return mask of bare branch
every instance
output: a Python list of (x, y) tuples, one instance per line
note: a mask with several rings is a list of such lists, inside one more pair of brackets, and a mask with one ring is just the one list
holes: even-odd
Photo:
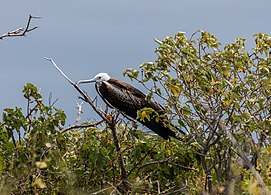
[[(53, 60), (52, 58), (44, 58), (47, 60), (51, 62), (54, 66), (70, 84), (72, 84), (76, 89), (82, 96), (81, 100), (82, 99), (88, 103), (99, 116), (103, 119), (102, 122), (105, 121), (108, 125), (112, 132), (114, 143), (117, 152), (119, 165), (121, 170), (121, 181), (120, 185), (123, 184), (123, 186), (127, 191), (130, 187), (130, 185), (127, 178), (128, 178), (123, 156), (121, 152), (120, 142), (119, 142), (117, 133), (116, 129), (117, 119), (119, 115), (119, 113), (116, 114), (115, 117), (110, 118), (106, 113), (99, 109), (94, 105), (94, 101), (88, 97), (88, 96), (84, 91), (80, 89), (78, 85), (74, 82), (67, 76), (65, 74), (57, 65)], [(70, 126), (72, 127), (66, 129), (62, 131), (62, 133), (74, 128), (76, 128), (79, 126)]]
[(54, 59), (50, 58), (45, 57), (45, 59), (51, 62), (54, 66), (62, 75), (70, 84), (75, 85), (77, 84), (70, 79), (69, 78), (69, 77), (65, 75), (65, 74), (56, 64), (53, 60)]
[(81, 117), (81, 113), (83, 113), (82, 108), (83, 102), (82, 102), (79, 104), (75, 99), (76, 104), (77, 104), (76, 108), (78, 109), (77, 115), (74, 125), (77, 125)]
[(111, 121), (107, 118), (105, 113), (101, 110), (97, 108), (94, 104), (94, 101), (89, 97), (88, 96), (82, 89), (80, 89), (78, 85), (74, 82), (67, 76), (65, 74), (57, 65), (53, 60), (54, 59), (50, 58), (45, 57), (45, 59), (51, 62), (54, 66), (62, 75), (69, 83), (73, 85), (76, 90), (82, 95), (82, 97), (81, 99), (88, 103), (99, 116), (105, 121), (109, 124), (111, 124)]
[(64, 130), (61, 131), (61, 134), (73, 129), (83, 128), (94, 127), (102, 123), (103, 122), (105, 121), (103, 120), (97, 122), (96, 123), (83, 125), (73, 125), (69, 127), (64, 129)]
[(30, 28), (30, 24), (32, 19), (39, 19), (42, 17), (38, 17), (30, 15), (29, 16), (28, 21), (25, 27), (21, 27), (15, 30), (11, 31), (8, 32), (2, 35), (0, 35), (0, 40), (1, 40), (7, 37), (11, 37), (26, 36), (26, 32), (27, 33), (34, 30), (38, 28), (38, 26), (37, 26)]

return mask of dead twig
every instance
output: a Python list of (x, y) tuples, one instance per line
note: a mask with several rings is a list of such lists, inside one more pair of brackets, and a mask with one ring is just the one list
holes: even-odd
[(65, 74), (57, 65), (53, 60), (54, 59), (50, 58), (45, 57), (45, 59), (51, 62), (54, 66), (62, 75), (71, 85), (73, 85), (76, 90), (82, 95), (82, 99), (87, 102), (100, 117), (109, 124), (111, 124), (111, 121), (108, 119), (107, 118), (105, 113), (99, 109), (94, 105), (94, 101), (82, 90), (80, 89), (78, 85), (74, 82), (67, 76)]
[(30, 26), (32, 19), (39, 19), (42, 17), (38, 17), (30, 15), (29, 16), (28, 21), (25, 27), (23, 27), (16, 29), (12, 31), (10, 31), (2, 35), (0, 35), (0, 40), (1, 40), (7, 37), (11, 37), (26, 36), (26, 32), (27, 33), (34, 30), (38, 28), (38, 26), (33, 27), (31, 28)]
[[(89, 98), (87, 94), (82, 90), (79, 87), (76, 82), (73, 82), (56, 64), (53, 60), (54, 59), (45, 57), (45, 59), (51, 62), (54, 66), (69, 83), (74, 86), (75, 89), (80, 93), (82, 97), (80, 98), (82, 99), (90, 105), (93, 109), (102, 119), (102, 121), (105, 121), (110, 129), (112, 130), (112, 133), (115, 147), (117, 152), (119, 165), (121, 170), (121, 180), (120, 185), (122, 184), (124, 188), (123, 190), (126, 192), (130, 189), (130, 185), (128, 181), (127, 171), (126, 170), (123, 156), (121, 152), (120, 142), (119, 142), (116, 129), (116, 125), (118, 121), (117, 119), (120, 113), (116, 114), (111, 120), (111, 117), (107, 117), (108, 115), (104, 112), (96, 107), (93, 100)], [(76, 126), (72, 126), (62, 131), (66, 132), (66, 131), (71, 129), (76, 128)]]
[(97, 127), (95, 126), (99, 125), (105, 121), (103, 120), (100, 121), (92, 124), (80, 125), (73, 125), (69, 127), (64, 129), (64, 130), (61, 131), (61, 135), (62, 134), (70, 130), (75, 129), (82, 128)]
[(82, 108), (83, 102), (82, 102), (79, 104), (75, 99), (76, 104), (77, 104), (76, 108), (78, 109), (77, 115), (74, 125), (78, 125), (78, 123), (81, 118), (81, 113), (83, 113)]

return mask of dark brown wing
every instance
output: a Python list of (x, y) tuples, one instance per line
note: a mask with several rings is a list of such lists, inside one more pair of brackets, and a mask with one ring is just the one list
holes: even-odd
[(111, 78), (111, 84), (112, 84), (117, 87), (123, 90), (121, 91), (127, 94), (131, 100), (132, 99), (137, 100), (137, 98), (141, 98), (139, 99), (144, 100), (144, 107), (150, 107), (157, 111), (165, 113), (164, 108), (159, 104), (155, 102), (147, 102), (146, 97), (146, 95), (136, 88), (127, 83), (123, 82), (113, 78)]
[[(109, 81), (105, 81), (98, 85), (97, 86), (98, 92), (107, 104), (123, 112), (127, 115), (132, 118), (137, 119), (137, 111), (144, 108), (148, 107), (152, 108), (160, 114), (165, 113), (164, 109), (158, 103), (154, 102), (149, 103), (146, 99), (146, 95), (139, 90), (128, 84), (123, 82), (116, 79), (111, 78)], [(164, 125), (163, 121), (156, 122), (155, 120), (138, 121), (165, 139), (168, 139), (170, 135), (171, 137), (176, 137), (175, 133), (168, 127)]]
[(146, 95), (136, 88), (127, 83), (121, 81), (113, 78), (112, 77), (109, 81), (111, 82), (109, 83), (113, 85), (117, 88), (121, 89), (125, 92), (126, 91), (130, 93), (132, 95), (139, 98), (145, 99)]
[(121, 82), (117, 80), (109, 79), (111, 80), (103, 82), (98, 86), (97, 87), (99, 92), (103, 99), (112, 106), (121, 111), (128, 112), (133, 110), (135, 111), (141, 109), (145, 107), (148, 107), (148, 103), (145, 99), (146, 96), (142, 92), (137, 89), (126, 83)]

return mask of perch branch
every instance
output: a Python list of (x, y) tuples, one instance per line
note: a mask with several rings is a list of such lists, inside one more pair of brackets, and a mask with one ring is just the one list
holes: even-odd
[(10, 31), (0, 36), (0, 40), (1, 40), (7, 37), (11, 37), (26, 36), (26, 32), (27, 33), (34, 30), (38, 28), (38, 26), (37, 26), (30, 28), (31, 20), (34, 19), (39, 19), (42, 17), (38, 17), (30, 15), (29, 16), (28, 21), (25, 27), (22, 27), (12, 31)]
[(74, 86), (77, 84), (74, 82), (70, 79), (69, 79), (68, 75), (67, 77), (66, 75), (57, 65), (53, 60), (54, 59), (50, 58), (45, 57), (45, 59), (51, 62), (54, 66), (62, 75), (68, 82)]
[[(72, 84), (78, 92), (82, 95), (82, 99), (87, 102), (100, 117), (107, 123), (109, 127), (112, 131), (114, 143), (116, 150), (118, 154), (118, 159), (121, 171), (121, 184), (123, 184), (123, 186), (127, 191), (130, 187), (128, 181), (127, 170), (126, 172), (125, 165), (123, 155), (122, 156), (120, 145), (117, 134), (116, 129), (117, 120), (118, 114), (114, 117), (117, 117), (113, 120), (107, 117), (106, 113), (105, 113), (101, 110), (100, 110), (94, 105), (94, 101), (88, 97), (88, 96), (85, 92), (81, 90), (77, 84), (78, 83), (73, 82), (57, 65), (53, 60), (52, 58), (48, 58), (46, 57), (45, 59), (51, 62), (54, 66), (70, 84)], [(71, 128), (76, 128), (74, 127), (73, 127)], [(64, 130), (67, 131), (67, 130), (68, 129)], [(64, 131), (63, 129), (62, 133)]]
[(80, 89), (78, 85), (69, 78), (57, 65), (53, 60), (54, 59), (50, 58), (45, 57), (45, 59), (51, 62), (54, 66), (62, 75), (69, 83), (73, 85), (76, 90), (81, 94), (83, 98), (82, 99), (87, 102), (100, 117), (109, 124), (112, 122), (110, 120), (106, 118), (106, 114), (104, 113), (100, 110), (94, 105), (94, 101), (89, 97), (88, 96), (84, 91)]

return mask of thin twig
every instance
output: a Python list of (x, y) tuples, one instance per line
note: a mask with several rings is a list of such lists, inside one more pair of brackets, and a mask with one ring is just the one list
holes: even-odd
[(57, 65), (53, 60), (52, 58), (45, 57), (45, 59), (51, 62), (54, 66), (62, 75), (70, 84), (75, 85), (77, 84), (74, 82), (70, 79), (69, 79), (68, 75), (67, 77), (66, 75)]
[(69, 83), (73, 85), (78, 92), (82, 95), (82, 96), (81, 100), (82, 98), (85, 102), (89, 103), (89, 104), (98, 115), (105, 121), (109, 124), (112, 122), (110, 120), (106, 118), (106, 114), (95, 106), (93, 100), (89, 98), (87, 94), (85, 93), (84, 92), (84, 91), (80, 89), (78, 85), (74, 82), (67, 76), (65, 74), (57, 65), (53, 60), (54, 59), (45, 57), (45, 59), (51, 62), (54, 66), (62, 75)]
[(81, 113), (83, 113), (82, 108), (83, 102), (82, 102), (79, 104), (75, 99), (76, 104), (77, 104), (76, 108), (78, 109), (77, 115), (74, 125), (78, 125), (78, 123), (81, 118)]
[[(175, 153), (167, 158), (163, 160), (152, 161), (142, 165), (138, 167), (138, 171), (143, 168), (147, 166), (152, 165), (158, 164), (165, 163), (169, 161), (179, 154), (184, 148), (185, 146), (190, 144), (191, 142), (192, 144), (193, 138), (192, 136), (190, 140), (186, 142), (186, 144), (179, 148), (179, 150)], [(191, 168), (183, 166), (180, 167), (188, 169), (190, 170), (197, 171), (196, 169)]]
[(112, 186), (109, 187), (105, 188), (95, 192), (91, 193), (91, 195), (95, 195), (103, 193), (103, 192), (113, 188), (114, 189), (116, 188)]
[(28, 21), (25, 27), (22, 27), (12, 31), (10, 31), (0, 36), (0, 40), (1, 40), (7, 37), (11, 37), (26, 36), (26, 32), (27, 33), (34, 30), (38, 28), (38, 26), (37, 26), (30, 28), (30, 24), (32, 19), (39, 19), (42, 17), (38, 17), (30, 15), (29, 16)]
[(94, 127), (98, 125), (99, 125), (105, 121), (103, 120), (100, 121), (92, 124), (80, 125), (73, 125), (69, 127), (64, 129), (64, 130), (61, 131), (61, 134), (73, 129), (84, 128)]
[(157, 144), (154, 144), (152, 148), (150, 148), (146, 154), (137, 162), (139, 163), (135, 163), (137, 164), (131, 169), (127, 175), (128, 176), (136, 169), (134, 168), (138, 168), (136, 167), (142, 163), (142, 162), (150, 153), (155, 147)]

